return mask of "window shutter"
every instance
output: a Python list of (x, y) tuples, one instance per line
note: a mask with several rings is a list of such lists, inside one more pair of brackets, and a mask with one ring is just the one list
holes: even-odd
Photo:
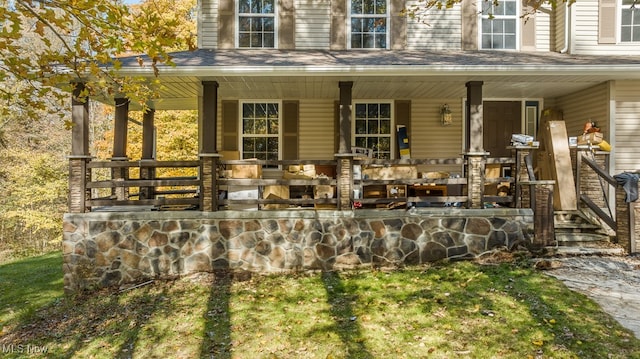
[(529, 6), (530, 0), (522, 0), (522, 5), (524, 12), (527, 16), (522, 18), (521, 29), (521, 51), (532, 51), (536, 50), (536, 16), (533, 8)]
[(462, 50), (478, 50), (479, 47), (478, 42), (478, 16), (477, 1), (465, 0), (461, 2), (462, 30), (462, 45), (461, 43)]
[(238, 112), (238, 101), (222, 101), (222, 151), (239, 151), (238, 142), (239, 130), (238, 125), (239, 121)]
[(281, 0), (278, 15), (278, 41), (277, 48), (282, 49), (295, 49), (295, 8), (293, 0)]
[(598, 42), (602, 44), (616, 44), (616, 39), (617, 26), (616, 17), (616, 6), (617, 0), (599, 0), (598, 25)]
[[(407, 133), (409, 136), (409, 143), (411, 143), (411, 101), (407, 100), (397, 100), (394, 105), (394, 109), (395, 125), (403, 125), (407, 128)], [(399, 146), (397, 143), (395, 151), (394, 149), (396, 159), (400, 158), (399, 150)]]
[(234, 0), (220, 0), (218, 7), (219, 16), (218, 23), (219, 21), (218, 30), (218, 48), (223, 49), (231, 49), (235, 48), (235, 4)]
[(391, 49), (396, 50), (401, 50), (405, 49), (406, 45), (406, 29), (407, 25), (406, 16), (401, 15), (402, 9), (403, 11), (405, 0), (391, 0), (390, 9), (389, 8), (390, 16), (390, 30), (388, 36), (390, 36), (390, 45)]
[(342, 50), (346, 49), (346, 34), (347, 12), (347, 0), (331, 0), (331, 19), (330, 50)]
[(283, 101), (282, 106), (283, 106), (282, 113), (282, 129), (283, 133), (282, 138), (283, 141), (282, 146), (282, 160), (299, 160), (299, 143), (298, 139), (299, 127), (299, 101)]

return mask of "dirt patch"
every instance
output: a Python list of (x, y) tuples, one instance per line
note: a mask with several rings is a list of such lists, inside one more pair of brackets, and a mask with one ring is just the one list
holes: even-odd
[(640, 257), (635, 256), (619, 257), (595, 256), (582, 256), (562, 258), (543, 259), (536, 262), (536, 268), (545, 270), (545, 273), (562, 281), (571, 289), (584, 294), (591, 298), (601, 306), (603, 310), (609, 314), (625, 327), (633, 331), (636, 337), (640, 339)]

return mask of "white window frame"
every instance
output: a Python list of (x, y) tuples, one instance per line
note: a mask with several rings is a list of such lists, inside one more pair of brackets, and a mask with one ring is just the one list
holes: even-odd
[[(616, 20), (618, 25), (617, 34), (617, 38), (618, 38), (617, 42), (623, 44), (631, 44), (640, 43), (640, 37), (631, 41), (622, 41), (622, 31), (623, 27), (622, 22), (622, 14), (623, 10), (631, 8), (631, 5), (623, 5), (623, 0), (618, 0), (617, 5), (616, 14), (617, 18)], [(640, 12), (640, 0), (635, 6), (635, 10)], [(640, 27), (640, 23), (631, 25), (632, 28), (636, 26)], [(631, 33), (633, 34), (633, 28)]]
[[(352, 14), (352, 1), (362, 1), (360, 0), (349, 0), (347, 6), (348, 6), (347, 13), (348, 13), (346, 30), (347, 32), (347, 49), (368, 50), (388, 50), (390, 47), (390, 27), (391, 23), (390, 10), (390, 0), (385, 0), (387, 10), (385, 16), (381, 16), (377, 14)], [(386, 26), (385, 35), (385, 48), (370, 47), (372, 48), (358, 47), (352, 47), (352, 19), (357, 18), (371, 18), (373, 17), (377, 18), (380, 17), (385, 17)]]
[[(282, 160), (282, 148), (283, 144), (282, 133), (282, 101), (280, 100), (251, 99), (251, 100), (239, 100), (238, 121), (239, 121), (238, 128), (239, 135), (238, 138), (238, 147), (240, 154), (240, 158), (244, 159), (244, 151), (243, 140), (246, 138), (266, 137), (264, 138), (274, 137), (278, 139), (278, 148), (277, 159)], [(276, 104), (278, 107), (278, 135), (268, 134), (245, 134), (244, 132), (243, 109), (245, 104)]]
[[(390, 159), (395, 159), (396, 151), (396, 139), (395, 116), (394, 100), (385, 99), (361, 99), (353, 101), (352, 122), (351, 136), (352, 138), (352, 146), (359, 147), (368, 147), (366, 146), (359, 146), (356, 139), (360, 137), (388, 137), (379, 135), (376, 136), (367, 134), (360, 135), (356, 134), (356, 112), (357, 105), (368, 104), (386, 104), (390, 105), (390, 121), (389, 132), (390, 146), (389, 151), (390, 155)], [(378, 153), (376, 149), (373, 149), (374, 159)]]
[[(235, 44), (236, 48), (249, 49), (258, 49), (262, 48), (273, 49), (278, 49), (278, 0), (274, 0), (274, 9), (272, 13), (240, 13), (240, 1), (236, 1), (235, 6), (235, 19), (236, 23), (235, 32)], [(272, 17), (274, 24), (274, 47), (251, 47), (253, 46), (245, 47), (240, 47), (240, 19), (244, 17), (253, 17), (257, 18), (266, 17)], [(262, 1), (260, 0), (246, 0), (249, 1)], [(264, 40), (263, 43), (264, 46)]]
[[(514, 15), (503, 15), (484, 13), (486, 12), (480, 10), (478, 24), (478, 48), (482, 50), (512, 51), (518, 51), (520, 48), (521, 36), (521, 20), (520, 15), (522, 11), (521, 6), (521, 1), (515, 0), (516, 10)], [(515, 48), (487, 48), (483, 47), (483, 20), (488, 20), (492, 15), (494, 20), (515, 20)], [(484, 0), (478, 0), (478, 8), (483, 9), (486, 4), (492, 4)]]

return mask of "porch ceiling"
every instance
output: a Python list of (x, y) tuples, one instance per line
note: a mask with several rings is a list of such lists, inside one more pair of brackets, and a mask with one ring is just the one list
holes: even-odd
[[(451, 52), (437, 54), (421, 52), (356, 52), (245, 50), (199, 50), (194, 52), (175, 54), (176, 67), (162, 67), (160, 71), (161, 89), (159, 99), (150, 104), (154, 109), (196, 109), (202, 81), (215, 81), (219, 82), (218, 97), (222, 99), (339, 99), (338, 81), (353, 81), (353, 99), (407, 99), (422, 98), (441, 99), (462, 98), (466, 96), (465, 83), (469, 81), (483, 81), (483, 98), (555, 98), (610, 80), (640, 79), (640, 57), (571, 56), (557, 53)], [(124, 58), (122, 75), (140, 75), (153, 77), (151, 69), (138, 66), (135, 58)]]

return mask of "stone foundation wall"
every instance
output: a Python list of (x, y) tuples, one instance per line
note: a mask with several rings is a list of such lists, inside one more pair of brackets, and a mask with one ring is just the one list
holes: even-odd
[(212, 271), (218, 269), (240, 270), (264, 273), (352, 268), (366, 266), (385, 266), (414, 265), (449, 258), (472, 258), (484, 252), (501, 247), (512, 248), (519, 244), (528, 245), (532, 242), (533, 215), (530, 209), (437, 209), (426, 208), (407, 211), (385, 211), (369, 210), (347, 211), (268, 211), (246, 212), (233, 211), (215, 212), (147, 212), (66, 214), (64, 218), (63, 254), (64, 286), (67, 293), (99, 287), (135, 283), (154, 277)]

